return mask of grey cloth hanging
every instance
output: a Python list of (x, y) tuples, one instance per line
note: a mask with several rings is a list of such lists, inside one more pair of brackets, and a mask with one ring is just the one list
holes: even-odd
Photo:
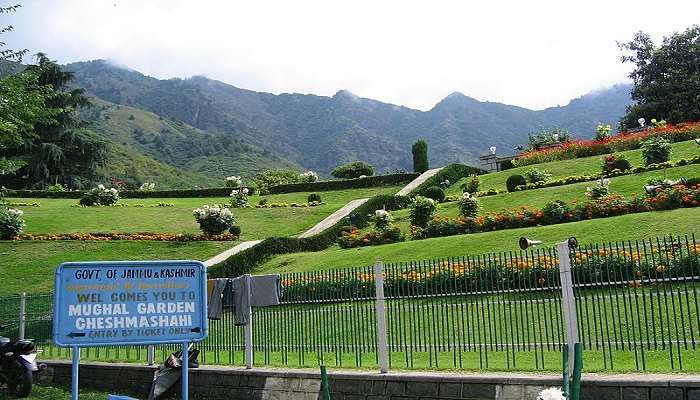
[(250, 302), (251, 306), (263, 307), (268, 306), (279, 305), (281, 292), (281, 283), (280, 275), (276, 274), (270, 275), (260, 275), (251, 277), (251, 298)]
[(231, 280), (233, 297), (234, 299), (234, 325), (247, 325), (250, 319), (250, 308), (251, 304), (250, 299), (251, 277), (248, 273)]
[(223, 308), (222, 299), (222, 295), (229, 281), (229, 278), (220, 278), (214, 280), (212, 289), (209, 294), (208, 301), (207, 315), (209, 320), (220, 320), (221, 318)]

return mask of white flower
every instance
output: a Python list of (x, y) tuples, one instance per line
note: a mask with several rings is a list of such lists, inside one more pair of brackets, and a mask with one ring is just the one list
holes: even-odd
[(558, 388), (549, 388), (542, 390), (538, 395), (537, 400), (565, 400), (565, 398), (563, 392)]
[(367, 178), (367, 175), (361, 175), (360, 174), (359, 179)]
[(242, 191), (244, 195), (247, 195), (249, 193), (249, 189), (245, 188), (243, 188)]
[(105, 186), (102, 184), (100, 184), (96, 187), (100, 190), (105, 190)]
[(609, 186), (610, 182), (611, 182), (610, 179), (604, 178), (606, 179), (602, 179), (598, 182), (601, 186), (605, 187)]
[(462, 196), (465, 199), (471, 199), (472, 195), (468, 192), (464, 192)]
[(7, 211), (10, 217), (14, 217), (16, 218), (20, 217), (25, 213), (21, 210), (17, 209), (9, 208)]
[(109, 191), (111, 192), (109, 193), (116, 194), (118, 193), (117, 189), (113, 188), (112, 187)]
[(386, 210), (380, 209), (375, 211), (375, 216), (378, 217), (384, 217), (389, 215), (389, 214)]

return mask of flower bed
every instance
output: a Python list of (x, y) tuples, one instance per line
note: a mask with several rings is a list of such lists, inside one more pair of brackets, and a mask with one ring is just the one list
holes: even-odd
[(246, 206), (246, 208), (300, 208), (315, 207), (328, 204), (324, 202), (315, 201), (304, 203), (269, 203), (254, 205), (256, 206), (250, 205)]
[(354, 227), (349, 231), (343, 232), (338, 240), (338, 243), (341, 248), (350, 248), (383, 244), (396, 243), (404, 240), (405, 238), (399, 227), (394, 225), (385, 229), (371, 232), (364, 235), (360, 235), (360, 231)]
[(671, 142), (680, 142), (700, 138), (700, 122), (691, 122), (674, 125), (660, 126), (636, 133), (629, 133), (623, 132), (617, 135), (608, 137), (601, 140), (576, 140), (567, 142), (562, 145), (539, 150), (522, 153), (513, 161), (516, 166), (522, 166), (554, 161), (587, 157), (620, 151), (636, 149), (640, 147), (642, 141), (651, 137), (662, 137)]
[[(559, 290), (559, 261), (555, 253), (546, 250), (541, 253), (522, 253), (516, 256), (508, 254), (478, 257), (457, 258), (450, 261), (432, 262), (418, 262), (387, 266), (383, 273), (385, 295), (389, 297), (409, 294), (418, 295), (481, 293), (496, 290), (526, 289), (543, 290)], [(637, 249), (633, 251), (609, 247), (575, 250), (571, 259), (575, 285), (581, 285), (614, 282), (634, 288), (649, 285), (655, 285), (670, 278), (674, 280), (682, 277), (695, 276), (700, 268), (700, 244), (691, 242), (689, 246), (679, 245)], [(281, 282), (284, 287), (283, 300), (289, 301), (333, 299), (373, 297), (375, 290), (374, 275), (368, 271), (338, 272), (331, 274), (290, 274)], [(648, 257), (651, 252), (655, 257)]]
[(77, 208), (86, 208), (101, 207), (124, 208), (128, 207), (141, 208), (159, 208), (174, 207), (174, 203), (168, 203), (160, 202), (153, 205), (146, 205), (142, 203), (128, 204), (124, 203), (120, 203), (108, 205), (88, 205), (74, 204), (70, 207)]
[(677, 185), (666, 188), (660, 188), (651, 196), (643, 198), (633, 196), (629, 200), (620, 195), (611, 195), (595, 201), (565, 203), (561, 201), (550, 202), (541, 209), (533, 209), (522, 207), (511, 211), (499, 213), (493, 213), (473, 218), (460, 217), (455, 219), (444, 217), (435, 217), (423, 228), (411, 225), (411, 234), (414, 239), (420, 239), (516, 228), (520, 228), (561, 223), (623, 215), (642, 212), (674, 209), (686, 207), (697, 207), (700, 203), (700, 184), (689, 187)]
[(0, 203), (0, 206), (15, 207), (21, 206), (34, 207), (40, 207), (41, 205), (40, 203), (35, 201), (36, 202), (10, 202)]
[(217, 235), (194, 234), (158, 233), (145, 232), (131, 233), (125, 233), (121, 232), (109, 233), (96, 232), (92, 233), (74, 233), (52, 234), (39, 235), (25, 234), (15, 237), (14, 240), (21, 241), (47, 241), (68, 240), (93, 241), (139, 240), (188, 242), (195, 241), (230, 241), (237, 240), (238, 236), (228, 233)]
[[(601, 173), (590, 175), (585, 175), (571, 176), (559, 179), (535, 183), (529, 183), (525, 185), (517, 186), (515, 190), (519, 191), (560, 186), (576, 183), (592, 181), (607, 177), (614, 177), (646, 172), (695, 164), (700, 164), (700, 155), (695, 157), (657, 164), (653, 164), (646, 166), (636, 167), (627, 171), (615, 170), (605, 173)], [(483, 197), (477, 194), (477, 197)]]

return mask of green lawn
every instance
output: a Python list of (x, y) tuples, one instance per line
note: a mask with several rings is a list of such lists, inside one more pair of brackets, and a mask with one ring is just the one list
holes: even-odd
[(0, 296), (24, 292), (31, 293), (45, 293), (53, 291), (53, 272), (60, 263), (68, 261), (136, 260), (169, 259), (184, 259), (205, 260), (232, 246), (231, 242), (188, 242), (122, 241), (107, 242), (85, 241), (22, 241), (18, 242), (0, 241), (0, 274), (2, 281), (0, 288)]
[[(34, 384), (31, 395), (26, 399), (31, 400), (71, 400), (71, 394), (69, 389), (60, 388), (38, 385)], [(107, 399), (107, 393), (102, 393), (91, 391), (81, 391), (79, 394), (79, 400), (103, 400)], [(0, 391), (0, 400), (5, 400), (16, 399), (15, 397), (11, 397), (4, 391)]]
[(452, 257), (518, 250), (517, 239), (521, 236), (542, 240), (549, 246), (570, 236), (576, 236), (580, 243), (603, 242), (619, 240), (630, 240), (660, 236), (668, 234), (700, 234), (700, 208), (652, 212), (554, 225), (453, 236), (350, 249), (331, 248), (325, 251), (290, 254), (275, 257), (255, 269), (254, 273), (289, 272), (296, 272), (369, 265), (379, 259), (385, 262), (393, 262)]
[[(80, 232), (153, 232), (196, 233), (199, 228), (192, 215), (192, 210), (205, 204), (227, 203), (229, 198), (157, 198), (155, 199), (123, 199), (119, 202), (126, 204), (144, 204), (148, 207), (94, 207), (86, 208), (70, 206), (78, 203), (76, 199), (8, 199), (12, 202), (39, 202), (41, 207), (18, 207), (25, 211), (26, 233), (38, 234)], [(369, 197), (379, 194), (394, 193), (401, 188), (397, 186), (345, 190), (341, 191), (320, 192), (323, 201), (328, 203), (322, 206), (305, 208), (233, 209), (237, 222), (242, 228), (241, 240), (263, 239), (272, 236), (292, 236), (302, 233), (353, 199)], [(263, 196), (271, 203), (305, 203), (310, 192), (299, 192), (286, 194)], [(172, 203), (175, 207), (149, 207), (160, 202)], [(261, 196), (250, 196), (250, 204), (258, 204)]]
[[(558, 161), (526, 166), (488, 174), (480, 176), (480, 186), (479, 190), (485, 191), (491, 189), (497, 189), (506, 190), (505, 183), (508, 177), (514, 174), (522, 174), (529, 169), (534, 168), (550, 171), (553, 179), (563, 178), (568, 176), (597, 174), (601, 172), (602, 159), (602, 155), (591, 157)], [(691, 157), (700, 154), (700, 149), (694, 141), (686, 141), (672, 144), (672, 160)], [(630, 162), (633, 167), (644, 165), (642, 160), (641, 149), (622, 152)], [(447, 195), (461, 195), (461, 186), (469, 178), (463, 178), (447, 190)]]

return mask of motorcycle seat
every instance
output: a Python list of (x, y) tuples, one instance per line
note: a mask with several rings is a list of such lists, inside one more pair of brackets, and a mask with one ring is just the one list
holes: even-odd
[(0, 337), (0, 348), (5, 346), (6, 345), (10, 343), (10, 339), (6, 337)]

